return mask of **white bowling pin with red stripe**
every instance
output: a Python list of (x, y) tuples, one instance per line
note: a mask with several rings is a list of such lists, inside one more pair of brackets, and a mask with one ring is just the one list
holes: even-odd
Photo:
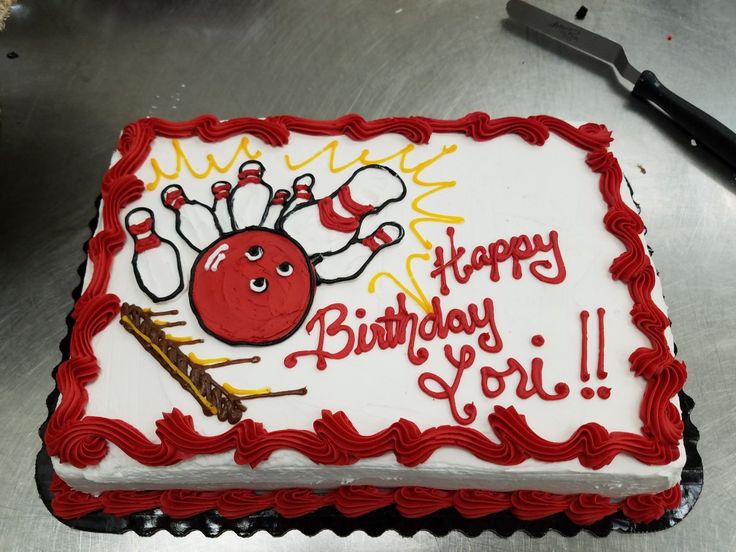
[(164, 189), (162, 193), (162, 201), (165, 206), (174, 211), (176, 218), (176, 230), (185, 241), (194, 249), (198, 251), (202, 250), (219, 238), (221, 234), (219, 225), (212, 210), (202, 203), (189, 199), (179, 185), (173, 184)]
[(139, 286), (144, 293), (155, 302), (159, 302), (171, 299), (180, 293), (183, 288), (183, 278), (180, 259), (178, 251), (173, 244), (156, 233), (153, 211), (146, 208), (138, 208), (129, 212), (125, 220), (125, 225), (134, 242), (134, 251), (132, 262), (134, 273)]
[(393, 171), (387, 167), (379, 165), (369, 165), (356, 170), (350, 179), (329, 196), (316, 200), (309, 201), (298, 206), (284, 217), (281, 226), (284, 231), (303, 246), (306, 252), (311, 255), (319, 253), (339, 252), (349, 245), (352, 239), (356, 237), (363, 219), (368, 215), (377, 213), (390, 203), (400, 201), (406, 195), (406, 188), (400, 177)]
[(359, 276), (378, 252), (387, 247), (398, 244), (404, 236), (403, 228), (396, 223), (388, 222), (383, 224), (371, 234), (364, 238), (357, 238), (343, 251), (337, 254), (318, 257), (315, 267), (320, 283), (328, 284), (353, 279)]
[(242, 164), (239, 170), (237, 185), (230, 191), (229, 204), (233, 230), (237, 230), (252, 226), (259, 226), (263, 223), (272, 198), (272, 187), (263, 181), (264, 167), (260, 162), (251, 160)]
[(295, 179), (292, 184), (292, 190), (293, 194), (287, 206), (283, 211), (284, 216), (298, 206), (314, 199), (312, 191), (315, 181), (315, 177), (311, 174), (307, 173), (300, 176)]
[(264, 222), (261, 227), (274, 228), (279, 218), (284, 211), (284, 207), (288, 202), (290, 194), (291, 195), (289, 191), (284, 189), (280, 189), (275, 191)]
[(232, 231), (232, 224), (228, 207), (228, 200), (231, 189), (230, 183), (226, 181), (217, 181), (211, 187), (211, 191), (214, 199), (212, 209), (222, 232), (225, 233)]

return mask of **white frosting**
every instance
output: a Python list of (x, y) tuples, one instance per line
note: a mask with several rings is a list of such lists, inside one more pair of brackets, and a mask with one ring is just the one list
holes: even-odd
[[(444, 344), (451, 344), (456, 354), (462, 344), (476, 345), (476, 363), (464, 373), (457, 395), (458, 408), (472, 401), (479, 412), (471, 426), (497, 441), (486, 420), (495, 405), (516, 407), (536, 433), (549, 440), (566, 440), (582, 423), (597, 422), (611, 431), (640, 432), (639, 407), (646, 382), (629, 371), (628, 355), (649, 342), (630, 322), (631, 299), (624, 283), (612, 281), (609, 270), (612, 260), (624, 251), (623, 244), (605, 230), (602, 220), (607, 208), (599, 192), (598, 178), (585, 163), (585, 152), (552, 135), (543, 147), (534, 147), (511, 135), (480, 143), (462, 136), (435, 134), (428, 145), (415, 146), (401, 165), (398, 157), (382, 163), (396, 172), (407, 185), (407, 197), (365, 220), (359, 236), (367, 236), (386, 220), (399, 223), (405, 230), (403, 241), (379, 252), (357, 280), (318, 286), (307, 321), (318, 309), (340, 301), (351, 308), (347, 323), (356, 328), (355, 308), (365, 307), (367, 323), (381, 315), (387, 306), (396, 307), (397, 286), (387, 277), (377, 279), (374, 294), (367, 287), (376, 273), (389, 272), (411, 287), (405, 266), (411, 254), (429, 254), (411, 261), (413, 275), (428, 298), (439, 294), (439, 282), (429, 276), (434, 256), (411, 232), (410, 221), (428, 217), (411, 206), (432, 187), (418, 184), (407, 170), (439, 154), (445, 145), (458, 147), (419, 173), (420, 183), (455, 181), (454, 185), (419, 200), (420, 209), (449, 217), (463, 216), (464, 222), (456, 223), (455, 244), (466, 248), (465, 263), (473, 247), (516, 236), (540, 234), (547, 243), (550, 230), (556, 230), (568, 276), (557, 286), (537, 281), (529, 271), (530, 261), (550, 259), (554, 268), (540, 272), (554, 275), (557, 266), (549, 252), (522, 262), (522, 279), (512, 278), (510, 259), (500, 265), (500, 281), (490, 281), (488, 267), (475, 273), (464, 286), (449, 278), (450, 295), (441, 297), (444, 312), (476, 303), (482, 313), (482, 299), (491, 296), (504, 346), (499, 354), (484, 353), (477, 346), (477, 336), (455, 335), (429, 343), (417, 342), (429, 351), (429, 360), (420, 367), (408, 362), (405, 346), (327, 361), (326, 370), (317, 370), (314, 357), (302, 357), (292, 370), (284, 366), (284, 357), (295, 351), (315, 348), (317, 329), (309, 336), (303, 325), (287, 341), (268, 347), (228, 346), (202, 331), (190, 309), (187, 292), (189, 271), (196, 254), (175, 231), (175, 214), (161, 204), (160, 190), (175, 181), (189, 198), (212, 206), (211, 183), (223, 179), (235, 184), (237, 168), (246, 158), (240, 155), (229, 172), (196, 179), (184, 168), (175, 180), (162, 179), (156, 191), (148, 191), (120, 214), (121, 222), (131, 209), (145, 206), (154, 212), (158, 234), (174, 243), (180, 252), (186, 288), (177, 298), (155, 307), (161, 310), (178, 309), (186, 327), (167, 330), (173, 334), (205, 339), (203, 344), (181, 347), (201, 358), (261, 356), (262, 362), (220, 368), (210, 372), (217, 381), (242, 388), (271, 387), (274, 391), (306, 386), (309, 394), (247, 401), (247, 415), (271, 430), (290, 428), (310, 429), (322, 410), (344, 411), (361, 434), (376, 433), (403, 417), (423, 428), (455, 423), (447, 401), (429, 398), (417, 385), (419, 375), (429, 370), (451, 383), (456, 371), (443, 356)], [(499, 466), (479, 460), (464, 450), (446, 446), (418, 467), (404, 467), (390, 454), (344, 466), (317, 465), (297, 452), (281, 449), (254, 469), (234, 463), (232, 452), (195, 458), (167, 467), (146, 467), (134, 461), (113, 446), (101, 464), (81, 470), (53, 459), (56, 472), (75, 489), (91, 492), (113, 489), (217, 488), (242, 487), (269, 489), (295, 486), (325, 489), (343, 484), (416, 485), (442, 488), (533, 489), (557, 493), (596, 492), (616, 497), (667, 489), (678, 481), (685, 459), (682, 444), (680, 459), (666, 466), (648, 466), (622, 454), (601, 470), (584, 469), (577, 461), (550, 463), (529, 460), (517, 466)], [(122, 419), (156, 442), (155, 422), (174, 407), (193, 417), (196, 430), (208, 436), (227, 431), (231, 425), (203, 415), (200, 405), (118, 323), (112, 323), (91, 342), (101, 368), (99, 378), (88, 386), (87, 415)], [(294, 179), (307, 171), (315, 175), (314, 197), (326, 196), (349, 178), (360, 162), (337, 173), (329, 172), (329, 151), (299, 170), (291, 170), (285, 161), (302, 162), (336, 139), (292, 134), (286, 147), (275, 149), (250, 136), (250, 151), (260, 151), (266, 180), (274, 189), (290, 189)], [(482, 394), (479, 368), (486, 365), (503, 371), (510, 356), (529, 370), (534, 355), (544, 359), (543, 383), (549, 393), (558, 381), (570, 385), (570, 395), (561, 400), (521, 399), (515, 394), (517, 375), (506, 378), (506, 392), (492, 400)], [(123, 249), (114, 257), (108, 290), (130, 304), (154, 307), (137, 285), (132, 270), (133, 241), (129, 236)], [(335, 165), (343, 165), (368, 150), (367, 159), (386, 158), (409, 143), (399, 135), (386, 135), (362, 143), (339, 137)], [(208, 153), (222, 166), (233, 156), (242, 136), (211, 145), (193, 137), (179, 142), (195, 171), (206, 170)], [(588, 357), (592, 388), (602, 385), (612, 388), (610, 399), (585, 400), (580, 393), (580, 310), (590, 311)], [(145, 183), (155, 180), (150, 161), (154, 157), (165, 172), (172, 172), (177, 163), (170, 139), (156, 138), (148, 161), (136, 173)], [(415, 226), (425, 239), (448, 250), (447, 222), (420, 222)], [(597, 382), (597, 307), (605, 307), (605, 381)], [(347, 273), (364, 261), (364, 251), (344, 252)], [(343, 338), (326, 338), (328, 350), (341, 349)], [(652, 297), (665, 310), (659, 279)], [(546, 343), (538, 349), (530, 344), (530, 337), (542, 334)], [(408, 297), (407, 308), (423, 317), (420, 306)], [(622, 183), (622, 196), (633, 206), (629, 191)], [(89, 263), (84, 285), (95, 268)], [(331, 258), (331, 275), (340, 269)]]

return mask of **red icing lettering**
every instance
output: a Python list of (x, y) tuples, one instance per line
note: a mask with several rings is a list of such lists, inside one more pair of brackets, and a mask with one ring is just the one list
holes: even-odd
[[(441, 295), (448, 295), (450, 291), (448, 284), (448, 275), (452, 276), (457, 283), (464, 284), (469, 280), (473, 273), (482, 270), (485, 266), (490, 268), (489, 277), (491, 281), (498, 282), (501, 278), (499, 265), (511, 259), (511, 272), (514, 279), (521, 279), (523, 275), (522, 261), (530, 259), (542, 253), (552, 253), (554, 264), (548, 259), (538, 259), (528, 264), (529, 273), (543, 283), (558, 284), (565, 280), (566, 271), (558, 241), (558, 233), (554, 230), (550, 231), (548, 242), (539, 234), (534, 234), (531, 238), (526, 235), (515, 236), (507, 240), (501, 238), (487, 245), (480, 245), (471, 250), (468, 263), (464, 265), (461, 261), (466, 252), (464, 247), (456, 246), (454, 239), (455, 231), (454, 227), (448, 227), (449, 249), (448, 253), (441, 245), (435, 248), (434, 269), (430, 272), (430, 276), (439, 279)], [(554, 273), (547, 273), (554, 268)]]
[[(477, 335), (477, 345), (485, 352), (496, 353), (502, 350), (503, 342), (495, 320), (493, 299), (487, 298), (482, 301), (482, 308), (472, 303), (466, 310), (451, 309), (445, 314), (439, 297), (432, 298), (433, 311), (421, 318), (415, 313), (409, 312), (406, 306), (406, 296), (401, 292), (397, 296), (397, 308), (389, 306), (385, 308), (384, 313), (372, 322), (360, 322), (355, 330), (345, 324), (349, 309), (344, 304), (336, 303), (318, 310), (305, 326), (307, 332), (318, 329), (317, 345), (315, 349), (292, 352), (283, 360), (286, 367), (293, 368), (301, 356), (316, 356), (318, 369), (326, 369), (328, 359), (345, 359), (351, 352), (357, 355), (369, 352), (377, 348), (383, 350), (396, 348), (401, 345), (407, 345), (407, 356), (410, 362), (416, 365), (422, 365), (430, 357), (427, 349), (417, 345), (417, 338), (428, 342), (438, 338), (444, 339), (451, 334)], [(364, 309), (356, 309), (357, 319), (363, 319), (365, 315)], [(339, 339), (337, 346), (332, 345), (333, 338)], [(330, 315), (333, 311), (337, 313), (333, 320)]]
[(547, 270), (551, 269), (553, 265), (549, 260), (541, 260), (530, 263), (529, 268), (530, 272), (540, 281), (551, 284), (558, 284), (565, 280), (566, 271), (559, 247), (558, 242), (558, 233), (552, 229), (549, 234), (549, 243), (545, 245), (542, 237), (536, 233), (532, 238), (537, 251), (552, 252), (554, 257), (557, 269), (556, 274), (547, 276), (539, 272), (540, 268)]
[[(317, 311), (313, 317), (309, 320), (305, 328), (310, 335), (316, 324), (319, 324), (319, 335), (317, 348), (313, 350), (295, 352), (287, 356), (284, 361), (285, 366), (291, 368), (295, 366), (299, 357), (313, 355), (317, 358), (317, 368), (321, 370), (325, 369), (327, 365), (326, 359), (338, 359), (345, 358), (351, 351), (355, 338), (353, 330), (343, 323), (347, 317), (348, 309), (344, 304), (336, 303)], [(345, 342), (342, 348), (334, 352), (325, 351), (325, 336), (334, 337), (344, 333)], [(328, 324), (326, 321), (327, 315), (332, 312), (338, 312), (335, 320)]]
[[(427, 372), (422, 373), (418, 379), (419, 386), (422, 391), (429, 396), (435, 399), (447, 399), (454, 419), (461, 425), (467, 425), (472, 423), (476, 418), (477, 414), (477, 410), (473, 402), (468, 403), (463, 406), (464, 417), (460, 414), (457, 408), (456, 395), (464, 371), (472, 365), (475, 359), (475, 352), (472, 346), (463, 345), (460, 350), (459, 357), (456, 359), (453, 355), (451, 345), (445, 345), (444, 352), (447, 359), (456, 370), (455, 376), (452, 384), (449, 384), (439, 376), (433, 373)], [(440, 386), (440, 390), (436, 391), (431, 390), (427, 384), (428, 380), (435, 383)]]
[[(500, 372), (490, 366), (481, 367), (481, 385), (484, 395), (490, 398), (498, 397), (503, 393), (506, 387), (505, 379), (514, 373), (519, 373), (519, 380), (516, 390), (517, 396), (522, 399), (527, 399), (536, 394), (544, 400), (559, 400), (569, 396), (569, 385), (559, 381), (554, 387), (554, 393), (547, 392), (543, 386), (542, 376), (543, 362), (541, 358), (536, 357), (532, 359), (531, 378), (527, 373), (526, 369), (514, 358), (509, 358), (507, 362), (508, 369)], [(495, 380), (497, 386), (492, 389), (488, 384), (491, 379)]]
[[(450, 255), (447, 261), (444, 260), (444, 251), (440, 245), (435, 248), (435, 260), (434, 265), (436, 269), (430, 272), (432, 278), (439, 276), (440, 280), (440, 291), (442, 295), (449, 295), (449, 290), (446, 278), (446, 268), (451, 268), (456, 281), (462, 284), (468, 281), (473, 270), (472, 265), (466, 267), (466, 272), (461, 275), (458, 263), (466, 250), (462, 247), (456, 249), (454, 242), (454, 235), (455, 231), (453, 227), (448, 227), (447, 232), (450, 243)], [(487, 264), (487, 257), (483, 257), (483, 264)]]

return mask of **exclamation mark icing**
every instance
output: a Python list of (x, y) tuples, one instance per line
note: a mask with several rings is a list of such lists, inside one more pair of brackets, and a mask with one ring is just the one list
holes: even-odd
[(605, 379), (608, 375), (605, 370), (604, 361), (605, 335), (604, 328), (604, 321), (605, 311), (602, 307), (597, 309), (598, 323), (598, 353), (597, 376), (600, 380)]
[[(599, 307), (596, 312), (597, 316), (598, 342), (598, 349), (596, 377), (600, 380), (604, 380), (608, 375), (605, 369), (605, 322), (604, 324), (605, 310)], [(588, 368), (588, 322), (590, 314), (586, 309), (580, 312), (581, 328), (581, 354), (580, 377), (582, 382), (588, 382), (591, 378)], [(611, 388), (604, 386), (599, 386), (596, 391), (591, 387), (585, 386), (581, 391), (581, 396), (587, 400), (593, 399), (597, 392), (598, 397), (605, 400), (609, 398), (611, 393)]]
[[(586, 309), (580, 312), (581, 326), (582, 342), (580, 376), (581, 381), (585, 382), (589, 381), (590, 377), (587, 366), (587, 356), (588, 338), (587, 325), (589, 317), (589, 313)], [(592, 389), (591, 391), (591, 396), (586, 396), (585, 392), (589, 388), (583, 388), (583, 396), (586, 398), (592, 398)]]

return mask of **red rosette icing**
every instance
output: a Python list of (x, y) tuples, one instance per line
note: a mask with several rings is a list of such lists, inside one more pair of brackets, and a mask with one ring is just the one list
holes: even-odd
[(607, 148), (612, 140), (610, 131), (604, 125), (591, 123), (585, 124), (578, 128), (560, 119), (545, 115), (537, 115), (529, 118), (540, 123), (557, 135), (578, 147), (587, 150), (598, 150)]
[[(576, 458), (583, 466), (598, 469), (623, 452), (647, 464), (665, 465), (678, 457), (683, 424), (678, 411), (671, 401), (685, 381), (685, 367), (671, 355), (664, 333), (669, 321), (651, 298), (655, 273), (639, 237), (644, 223), (620, 196), (622, 172), (615, 158), (606, 149), (612, 137), (604, 126), (587, 124), (577, 128), (550, 116), (492, 118), (483, 113), (472, 113), (460, 119), (446, 121), (422, 117), (392, 118), (368, 121), (354, 114), (331, 121), (316, 121), (287, 116), (262, 119), (244, 118), (221, 121), (208, 114), (183, 123), (147, 118), (126, 126), (117, 146), (121, 156), (106, 173), (102, 186), (102, 229), (89, 243), (88, 256), (93, 276), (75, 306), (69, 358), (59, 366), (56, 377), (61, 399), (50, 419), (44, 438), (49, 454), (80, 468), (100, 463), (112, 442), (135, 460), (148, 466), (172, 465), (195, 454), (213, 454), (231, 451), (236, 462), (255, 466), (277, 449), (297, 450), (317, 463), (343, 465), (392, 451), (402, 465), (415, 466), (427, 460), (438, 448), (457, 445), (483, 460), (502, 465), (515, 465), (530, 457), (551, 462)], [(125, 206), (142, 195), (143, 183), (133, 174), (145, 162), (155, 136), (174, 138), (197, 136), (212, 143), (245, 132), (273, 146), (286, 145), (291, 131), (328, 137), (343, 134), (360, 141), (394, 131), (417, 143), (427, 143), (432, 133), (461, 133), (475, 140), (486, 140), (513, 132), (531, 144), (542, 145), (551, 132), (587, 152), (587, 165), (599, 175), (599, 188), (608, 209), (603, 222), (608, 230), (623, 243), (625, 250), (610, 266), (611, 275), (626, 284), (633, 301), (632, 321), (648, 340), (650, 346), (637, 349), (631, 356), (632, 371), (647, 382), (641, 408), (642, 434), (611, 432), (596, 424), (584, 424), (565, 442), (552, 442), (540, 438), (514, 409), (496, 408), (488, 420), (499, 441), (492, 441), (482, 433), (466, 427), (446, 426), (421, 430), (409, 420), (402, 419), (374, 435), (360, 435), (343, 413), (325, 413), (315, 423), (315, 431), (299, 430), (268, 431), (261, 425), (247, 418), (221, 435), (203, 436), (196, 431), (192, 420), (175, 410), (157, 422), (157, 442), (153, 442), (124, 421), (84, 416), (87, 402), (86, 385), (96, 378), (99, 370), (90, 342), (116, 315), (120, 300), (106, 291), (113, 259), (126, 240), (119, 216)], [(442, 494), (422, 494), (415, 490), (398, 494), (403, 508), (412, 513), (410, 496), (426, 508), (446, 506), (448, 498)], [(644, 510), (651, 515), (668, 506), (664, 498), (637, 498), (625, 503), (625, 510), (639, 517)], [(76, 513), (92, 507), (93, 501), (82, 502), (79, 496), (56, 501), (63, 513)]]
[(570, 503), (566, 512), (567, 517), (574, 523), (580, 525), (590, 525), (609, 515), (613, 514), (619, 509), (620, 505), (616, 503), (612, 502), (610, 498), (592, 494), (579, 494)]
[(356, 114), (348, 114), (337, 119), (322, 121), (307, 119), (288, 115), (268, 118), (267, 121), (282, 124), (292, 131), (310, 135), (328, 136), (345, 135), (354, 140), (362, 141), (380, 136), (389, 133), (396, 133), (402, 135), (409, 141), (420, 144), (428, 143), (433, 131), (431, 120), (420, 117), (396, 118), (387, 118), (368, 121)]
[(455, 492), (453, 503), (454, 507), (463, 517), (470, 518), (479, 518), (511, 508), (511, 494), (484, 490), (466, 489), (462, 489)]
[(515, 516), (523, 520), (535, 520), (550, 516), (561, 512), (565, 512), (573, 499), (572, 495), (560, 495), (537, 491), (518, 491), (511, 494), (511, 509)]
[(167, 490), (162, 493), (160, 497), (160, 509), (166, 514), (173, 518), (182, 519), (190, 517), (199, 513), (213, 509), (217, 506), (218, 498), (220, 493), (216, 491)]
[(254, 118), (239, 118), (220, 122), (215, 119), (199, 130), (202, 139), (209, 142), (214, 142), (219, 141), (237, 134), (247, 133), (274, 147), (282, 146), (288, 143), (289, 131), (287, 127), (278, 123)]
[(224, 517), (228, 519), (236, 519), (264, 510), (274, 507), (274, 493), (270, 492), (264, 493), (259, 493), (249, 490), (229, 490), (221, 492), (217, 504), (217, 511)]
[(534, 117), (525, 118), (519, 117), (508, 117), (493, 119), (488, 114), (481, 112), (472, 112), (460, 119), (447, 121), (432, 119), (426, 119), (432, 126), (434, 132), (451, 133), (461, 133), (477, 141), (487, 141), (501, 135), (511, 133), (518, 135), (527, 142), (533, 145), (543, 145), (549, 136), (549, 132), (546, 126)]
[(123, 158), (128, 158), (147, 149), (155, 136), (150, 119), (142, 119), (127, 125), (123, 130), (117, 144), (117, 149)]
[(99, 499), (87, 494), (72, 490), (67, 492), (59, 493), (52, 498), (51, 506), (55, 514), (63, 519), (76, 519), (101, 509), (102, 505)]
[(668, 490), (656, 494), (638, 495), (629, 497), (623, 501), (622, 507), (624, 515), (633, 521), (641, 523), (648, 523), (653, 521), (662, 517), (667, 509), (674, 509), (680, 504), (681, 498), (681, 487), (678, 485)]
[(425, 516), (442, 509), (452, 507), (454, 492), (422, 487), (400, 487), (394, 494), (395, 504), (398, 511), (404, 516), (410, 518), (416, 518)]
[(161, 504), (161, 498), (164, 491), (108, 491), (101, 493), (100, 497), (103, 511), (108, 514), (119, 517), (125, 516), (134, 513), (158, 508)]
[(66, 483), (54, 474), (50, 485), (50, 489), (53, 494), (51, 505), (54, 512), (57, 516), (63, 519), (73, 519), (82, 517), (90, 513), (100, 510), (103, 506), (100, 498), (71, 489)]
[(357, 517), (381, 508), (394, 504), (394, 489), (382, 489), (372, 486), (345, 486), (339, 488), (335, 493), (334, 503), (339, 512), (348, 517)]
[(283, 489), (275, 492), (274, 499), (274, 507), (278, 513), (287, 518), (293, 518), (308, 514), (326, 506), (332, 505), (334, 501), (334, 493), (318, 494), (310, 489)]

